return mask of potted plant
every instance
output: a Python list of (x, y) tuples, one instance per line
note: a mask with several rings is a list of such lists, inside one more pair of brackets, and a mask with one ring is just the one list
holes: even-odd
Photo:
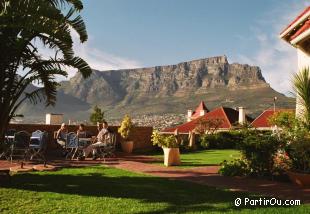
[(164, 135), (160, 134), (156, 129), (154, 132), (153, 130), (152, 139), (153, 145), (156, 145), (162, 147), (164, 154), (164, 165), (166, 166), (181, 165), (179, 148), (179, 143), (176, 136), (174, 135)]
[(131, 118), (127, 115), (126, 114), (122, 121), (121, 125), (118, 129), (118, 132), (124, 140), (122, 142), (121, 140), (121, 144), (122, 150), (126, 153), (132, 153), (134, 141), (130, 140), (130, 134), (132, 130), (133, 126)]

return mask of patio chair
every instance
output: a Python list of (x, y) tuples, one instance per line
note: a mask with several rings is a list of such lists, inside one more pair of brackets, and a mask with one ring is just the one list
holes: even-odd
[(14, 134), (14, 140), (11, 146), (11, 152), (10, 156), (11, 162), (13, 161), (13, 157), (20, 157), (25, 161), (29, 152), (30, 135), (28, 132), (24, 131), (21, 131)]
[(105, 145), (97, 148), (97, 156), (101, 159), (105, 159), (107, 157), (115, 157), (116, 139), (116, 134), (114, 133), (109, 133), (109, 139), (108, 137), (105, 143), (106, 143)]
[(83, 146), (81, 145), (80, 144), (78, 136), (73, 132), (71, 132), (67, 134), (66, 147), (65, 147), (67, 151), (66, 159), (73, 159), (77, 157), (83, 150)]
[(16, 131), (15, 129), (10, 129), (5, 132), (5, 137), (4, 142), (1, 146), (0, 150), (3, 151), (0, 154), (0, 159), (4, 157), (5, 159), (9, 160), (10, 158), (11, 150), (11, 146), (14, 140), (14, 135)]
[(48, 133), (47, 132), (43, 132), (39, 130), (38, 130), (34, 132), (33, 131), (30, 141), (29, 150), (30, 156), (30, 160), (33, 160), (34, 158), (38, 158), (43, 160), (45, 163), (46, 159), (45, 154), (47, 146), (48, 137)]

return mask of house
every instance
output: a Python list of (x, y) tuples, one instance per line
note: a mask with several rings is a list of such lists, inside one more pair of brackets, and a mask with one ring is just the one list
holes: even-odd
[[(298, 63), (298, 71), (307, 67), (309, 67), (310, 69), (310, 6), (308, 6), (305, 10), (292, 21), (280, 34), (280, 38), (284, 40), (297, 49)], [(296, 115), (298, 116), (302, 116), (302, 108), (299, 101), (297, 96), (296, 105)]]
[(282, 112), (294, 112), (294, 109), (275, 109), (277, 110), (271, 109), (267, 109), (254, 120), (251, 124), (251, 126), (257, 129), (262, 130), (272, 130), (276, 127), (274, 127), (269, 123), (269, 118), (271, 118), (275, 113)]
[(209, 112), (209, 111), (204, 102), (202, 100), (199, 105), (197, 107), (195, 111), (189, 110), (187, 112), (187, 121), (189, 122), (193, 120), (198, 118), (199, 117), (204, 115)]
[(47, 115), (46, 113), (46, 124), (50, 124), (48, 125), (55, 124), (59, 124), (63, 123), (63, 114), (48, 113)]
[(180, 125), (162, 130), (161, 132), (164, 133), (174, 133), (176, 129), (181, 134), (187, 134), (195, 129), (200, 121), (201, 120), (219, 119), (222, 121), (221, 122), (218, 128), (219, 131), (223, 131), (231, 129), (234, 125), (238, 123), (243, 124), (246, 122), (252, 122), (253, 120), (245, 114), (244, 108), (240, 106), (239, 111), (238, 111), (234, 109), (226, 107), (220, 107), (208, 112), (201, 116), (199, 116), (192, 120)]

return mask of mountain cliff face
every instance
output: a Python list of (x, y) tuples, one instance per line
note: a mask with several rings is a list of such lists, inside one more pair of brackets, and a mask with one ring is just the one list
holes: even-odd
[(79, 98), (89, 103), (107, 105), (115, 104), (119, 102), (128, 104), (144, 97), (154, 98), (165, 97), (180, 97), (195, 94), (202, 94), (207, 93), (211, 90), (224, 88), (229, 90), (244, 89), (266, 88), (270, 86), (265, 81), (259, 67), (239, 64), (229, 64), (225, 55), (219, 57), (215, 57), (187, 62), (183, 62), (176, 65), (159, 66), (148, 68), (129, 69), (106, 71), (102, 72), (98, 71), (94, 71), (91, 77), (85, 80), (78, 74), (69, 81), (62, 84), (62, 89), (64, 92)]
[[(58, 93), (58, 99), (56, 107), (42, 110), (42, 112), (47, 112), (64, 113), (67, 118), (79, 120), (88, 120), (89, 114), (91, 107), (97, 104), (105, 110), (107, 118), (121, 118), (124, 114), (128, 113), (134, 117), (142, 115), (185, 114), (187, 110), (195, 108), (201, 100), (205, 101), (206, 105), (210, 109), (220, 106), (235, 107), (241, 106), (245, 107), (248, 114), (256, 115), (273, 105), (273, 98), (277, 97), (277, 107), (286, 108), (294, 108), (294, 99), (285, 96), (273, 90), (265, 80), (259, 67), (234, 63), (229, 65), (226, 56), (215, 57), (184, 62), (175, 65), (159, 66), (147, 68), (128, 69), (105, 71), (100, 71), (94, 70), (92, 74), (89, 78), (85, 79), (78, 73), (68, 81), (61, 82), (61, 86)], [(25, 105), (22, 109), (22, 113), (28, 112), (32, 116), (29, 105)], [(42, 107), (36, 106), (36, 112)], [(44, 114), (39, 116), (44, 118)]]

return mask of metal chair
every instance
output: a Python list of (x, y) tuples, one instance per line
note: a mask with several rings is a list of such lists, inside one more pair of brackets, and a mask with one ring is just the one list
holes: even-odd
[(116, 139), (116, 134), (114, 133), (109, 133), (109, 135), (107, 139), (106, 140), (105, 145), (101, 146), (97, 148), (97, 156), (101, 159), (105, 159), (107, 157), (115, 157)]
[(66, 147), (65, 147), (67, 151), (66, 159), (71, 158), (69, 159), (74, 159), (79, 153), (83, 151), (83, 146), (80, 145), (78, 136), (73, 132), (71, 132), (67, 134)]
[(33, 131), (30, 141), (29, 150), (30, 156), (30, 160), (32, 160), (37, 157), (41, 159), (45, 162), (46, 160), (45, 154), (47, 146), (48, 134), (47, 132), (43, 132), (39, 130), (38, 130), (34, 132)]
[(20, 131), (20, 132), (15, 133), (14, 137), (14, 141), (12, 145), (11, 146), (11, 152), (10, 156), (11, 162), (13, 161), (13, 157), (23, 157), (21, 158), (25, 161), (29, 152), (30, 135), (28, 132), (24, 131)]
[(10, 160), (11, 148), (12, 145), (14, 140), (14, 135), (16, 131), (15, 129), (10, 129), (5, 132), (5, 138), (3, 144), (2, 144), (0, 149), (2, 152), (0, 154), (0, 159), (4, 157), (5, 159)]

